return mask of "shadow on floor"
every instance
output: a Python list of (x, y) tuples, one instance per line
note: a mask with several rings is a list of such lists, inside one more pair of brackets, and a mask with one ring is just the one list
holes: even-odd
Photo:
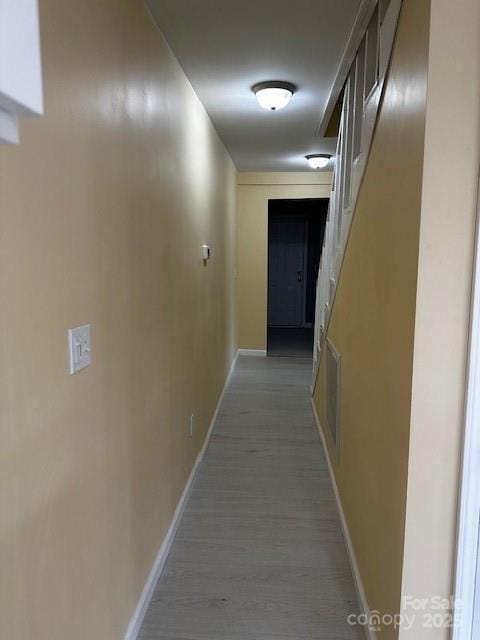
[(290, 328), (268, 327), (268, 346), (267, 350), (269, 356), (279, 356), (286, 357), (290, 356), (297, 357), (312, 357), (314, 334), (313, 328)]

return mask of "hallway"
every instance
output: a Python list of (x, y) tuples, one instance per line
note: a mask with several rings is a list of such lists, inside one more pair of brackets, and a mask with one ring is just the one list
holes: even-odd
[(205, 456), (200, 467), (170, 554), (148, 610), (139, 636), (140, 640), (346, 640), (364, 637), (360, 629), (347, 624), (347, 615), (357, 612), (356, 597), (327, 466), (310, 405), (311, 361), (307, 359), (247, 357), (239, 357), (222, 403)]

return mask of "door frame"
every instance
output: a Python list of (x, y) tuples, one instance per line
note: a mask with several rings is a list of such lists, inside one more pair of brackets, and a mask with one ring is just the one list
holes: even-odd
[(480, 528), (480, 232), (479, 227), (480, 205), (480, 187), (477, 207), (477, 218), (475, 238), (475, 253), (473, 274), (471, 310), (465, 409), (465, 425), (460, 490), (455, 587), (454, 622), (452, 640), (474, 640), (473, 625), (475, 613), (475, 599), (477, 595), (477, 607), (480, 600), (480, 593), (476, 593), (477, 582), (480, 586), (478, 571), (480, 560), (479, 532)]

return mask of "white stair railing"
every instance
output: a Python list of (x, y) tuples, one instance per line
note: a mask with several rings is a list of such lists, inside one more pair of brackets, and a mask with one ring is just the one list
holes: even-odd
[(392, 52), (402, 0), (390, 0), (386, 9), (384, 4), (374, 6), (372, 16), (349, 72), (344, 86), (342, 106), (330, 199), (317, 284), (316, 301), (314, 356), (314, 374), (316, 378), (321, 353), (327, 333), (330, 316), (356, 204), (372, 141), (383, 89)]

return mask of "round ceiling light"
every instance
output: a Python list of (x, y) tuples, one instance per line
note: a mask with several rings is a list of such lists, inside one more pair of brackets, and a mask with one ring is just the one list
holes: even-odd
[(271, 111), (276, 111), (285, 108), (289, 103), (291, 98), (295, 92), (296, 88), (293, 84), (285, 82), (273, 81), (259, 83), (253, 86), (252, 90), (255, 94), (258, 102), (262, 108)]
[(305, 157), (309, 165), (313, 169), (318, 169), (325, 168), (329, 163), (332, 155), (324, 154), (310, 154)]

